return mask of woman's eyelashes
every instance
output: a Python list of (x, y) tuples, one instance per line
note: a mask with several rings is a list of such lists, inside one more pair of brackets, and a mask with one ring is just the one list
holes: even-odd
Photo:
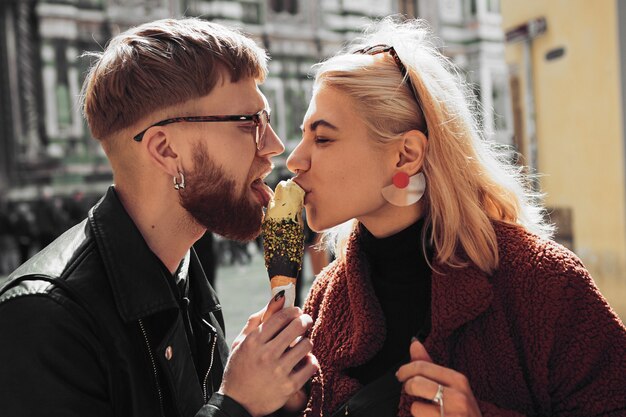
[(323, 137), (316, 136), (314, 139), (315, 143), (319, 145), (329, 144), (333, 140)]

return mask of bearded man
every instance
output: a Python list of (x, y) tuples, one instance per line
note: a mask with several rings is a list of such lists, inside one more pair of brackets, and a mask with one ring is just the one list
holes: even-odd
[(286, 404), (318, 369), (308, 338), (302, 338), (312, 321), (297, 308), (283, 309), (280, 294), (264, 310), (251, 316), (230, 353), (224, 338), (224, 324), (219, 302), (204, 273), (192, 245), (208, 230), (232, 239), (247, 240), (257, 236), (271, 192), (262, 180), (271, 172), (271, 159), (285, 150), (270, 124), (270, 107), (257, 85), (266, 78), (266, 54), (253, 41), (223, 26), (196, 19), (168, 19), (145, 24), (116, 36), (95, 59), (83, 86), (84, 113), (93, 136), (99, 140), (112, 166), (114, 183), (85, 219), (17, 269), (0, 292), (0, 408), (3, 416), (221, 416), (236, 417), (269, 415)]

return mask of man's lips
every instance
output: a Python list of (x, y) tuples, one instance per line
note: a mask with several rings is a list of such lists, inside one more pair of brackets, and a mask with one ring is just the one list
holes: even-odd
[(270, 187), (265, 184), (264, 180), (272, 171), (274, 166), (271, 164), (263, 164), (261, 169), (259, 173), (255, 177), (256, 179), (250, 183), (250, 188), (252, 188), (256, 195), (260, 203), (266, 208), (273, 197), (273, 192)]
[(263, 180), (271, 173), (274, 167), (273, 165), (264, 165), (262, 169), (260, 171), (254, 178), (258, 179)]
[(251, 183), (251, 187), (256, 194), (258, 198), (260, 203), (265, 207), (267, 207), (269, 203), (273, 196), (273, 192), (269, 186), (267, 186), (260, 178)]

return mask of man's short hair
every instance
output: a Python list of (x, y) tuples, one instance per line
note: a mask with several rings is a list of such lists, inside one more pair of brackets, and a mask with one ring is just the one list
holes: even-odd
[(267, 73), (267, 56), (264, 50), (256, 45), (254, 41), (236, 31), (214, 23), (194, 18), (166, 19), (144, 24), (117, 35), (109, 43), (103, 52), (86, 54), (97, 58), (89, 70), (83, 86), (83, 111), (93, 136), (100, 140), (134, 124), (155, 111), (209, 94), (219, 80), (229, 74), (232, 83), (249, 76), (263, 82)]

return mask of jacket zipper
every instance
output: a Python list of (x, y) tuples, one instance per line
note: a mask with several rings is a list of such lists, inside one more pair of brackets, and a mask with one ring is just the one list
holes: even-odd
[(157, 369), (152, 350), (150, 346), (148, 337), (142, 319), (138, 319), (139, 325), (141, 329), (148, 351), (152, 366), (157, 390), (158, 394), (161, 412), (161, 415), (164, 416), (163, 397), (158, 378)]
[[(204, 319), (202, 319), (205, 324), (208, 325), (211, 331), (212, 338), (211, 355), (209, 366), (204, 379), (203, 384), (204, 403), (206, 404), (209, 400), (208, 396), (207, 385), (211, 370), (213, 365), (214, 359), (214, 353), (217, 340), (217, 332), (215, 328), (209, 323)], [(211, 391), (214, 391), (213, 381), (211, 378)]]

